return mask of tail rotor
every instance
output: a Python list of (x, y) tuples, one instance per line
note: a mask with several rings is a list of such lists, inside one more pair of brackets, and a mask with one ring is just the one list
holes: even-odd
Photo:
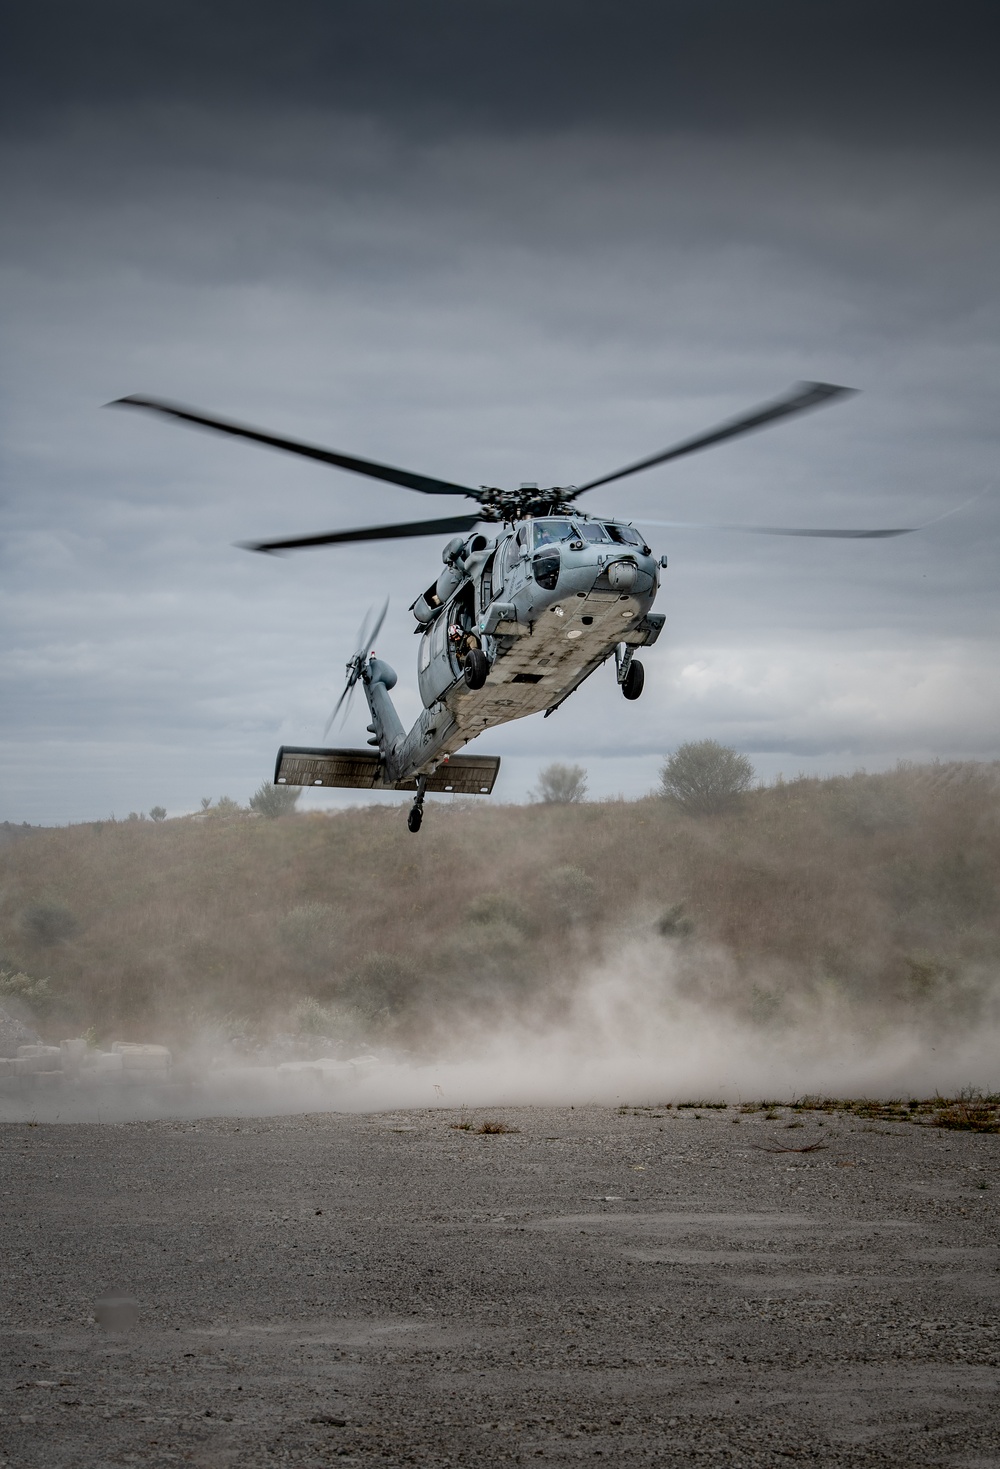
[(369, 609), (359, 629), (355, 642), (355, 651), (346, 666), (347, 677), (344, 688), (324, 728), (323, 739), (327, 738), (341, 709), (345, 720), (349, 711), (356, 686), (360, 678), (372, 644), (378, 636), (388, 611), (389, 601), (388, 596), (370, 627), (375, 607)]

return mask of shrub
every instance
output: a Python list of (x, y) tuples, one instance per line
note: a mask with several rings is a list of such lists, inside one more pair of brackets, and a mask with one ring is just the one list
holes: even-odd
[(529, 933), (533, 926), (530, 917), (518, 900), (503, 893), (487, 892), (477, 895), (467, 907), (465, 916), (468, 923), (475, 925), (487, 925), (498, 922), (510, 925), (524, 933)]
[(552, 869), (545, 877), (541, 885), (549, 920), (554, 923), (576, 923), (588, 916), (596, 916), (594, 912), (597, 890), (594, 880), (580, 868), (569, 864)]
[(687, 914), (683, 903), (676, 903), (664, 911), (657, 923), (657, 930), (663, 937), (672, 938), (682, 938), (690, 936), (694, 929), (694, 924)]
[(747, 757), (713, 740), (683, 743), (669, 758), (661, 771), (662, 793), (686, 812), (696, 815), (719, 814), (736, 806), (743, 794), (753, 786), (756, 777), (753, 765)]
[(241, 807), (238, 802), (227, 796), (222, 796), (216, 803), (213, 812), (214, 815), (225, 817), (240, 815), (245, 813), (245, 808)]
[(0, 1001), (12, 999), (23, 1002), (36, 1013), (44, 1012), (52, 999), (48, 980), (43, 978), (36, 979), (23, 972), (11, 972), (0, 970)]
[(544, 768), (539, 774), (538, 784), (533, 794), (534, 799), (546, 804), (561, 804), (578, 803), (584, 800), (587, 789), (586, 769), (582, 766), (553, 763)]
[(290, 1019), (293, 1032), (299, 1036), (335, 1041), (347, 1045), (353, 1045), (363, 1042), (371, 1026), (370, 1018), (355, 1006), (333, 1003), (322, 1003), (311, 997), (307, 997), (294, 1007)]
[(340, 912), (331, 906), (320, 902), (310, 902), (295, 907), (278, 922), (278, 940), (304, 970), (314, 974), (328, 974), (332, 967), (335, 955), (340, 943), (343, 921)]
[(434, 947), (434, 961), (439, 975), (458, 982), (462, 993), (470, 999), (484, 990), (498, 992), (520, 988), (526, 978), (526, 962), (528, 958), (525, 936), (520, 929), (500, 918), (455, 929), (439, 940)]
[(22, 927), (29, 938), (36, 943), (45, 946), (52, 946), (72, 939), (80, 931), (80, 922), (65, 904), (55, 903), (36, 903), (29, 906), (22, 915)]
[(166, 819), (167, 813), (166, 809), (161, 806), (155, 806), (150, 809), (149, 816), (155, 822), (161, 822)]
[(250, 809), (269, 819), (274, 819), (294, 813), (301, 792), (300, 788), (283, 785), (277, 785), (265, 780), (249, 800)]

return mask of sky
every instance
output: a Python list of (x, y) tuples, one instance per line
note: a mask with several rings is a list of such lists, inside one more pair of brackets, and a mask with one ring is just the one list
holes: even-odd
[[(475, 747), (504, 758), (494, 800), (524, 801), (548, 762), (583, 764), (595, 797), (651, 791), (664, 758), (683, 741), (713, 737), (748, 754), (762, 778), (884, 768), (900, 760), (1000, 758), (998, 658), (1000, 117), (995, 6), (971, 3), (679, 0), (338, 0), (38, 3), (8, 16), (0, 56), (0, 412), (0, 820), (55, 824), (247, 796), (270, 774), (279, 744), (318, 744), (366, 609), (392, 597), (378, 652), (400, 671), (397, 702), (406, 723), (418, 713), (410, 601), (438, 574), (441, 548), (431, 539), (256, 557), (235, 542), (455, 513), (457, 505), (103, 404), (129, 393), (157, 395), (462, 484), (582, 483), (814, 378), (860, 390), (839, 404), (594, 492), (586, 508), (625, 518), (829, 526), (930, 526), (914, 536), (869, 542), (779, 539), (650, 527), (653, 549), (670, 557), (657, 607), (668, 617), (637, 704), (623, 701), (605, 668), (556, 713), (488, 732)], [(366, 717), (360, 697), (336, 743), (363, 744)], [(357, 793), (307, 793), (304, 805), (353, 804)]]

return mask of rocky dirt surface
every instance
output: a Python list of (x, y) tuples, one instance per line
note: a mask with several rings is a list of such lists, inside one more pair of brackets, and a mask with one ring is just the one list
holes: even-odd
[[(1000, 1465), (1000, 1137), (834, 1114), (695, 1109), (538, 1108), (93, 1125), (6, 1124), (0, 1130), (3, 1233), (0, 1464), (14, 1466), (365, 1464), (476, 1465), (602, 1463), (676, 1465)], [(133, 1330), (110, 1332), (94, 1323), (95, 1302), (113, 1285), (136, 1297), (141, 1315)], [(485, 1119), (517, 1130), (479, 1133)]]

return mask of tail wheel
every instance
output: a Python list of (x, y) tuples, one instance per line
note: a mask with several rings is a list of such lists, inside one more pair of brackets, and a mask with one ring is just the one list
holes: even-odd
[(422, 823), (422, 811), (419, 807), (415, 806), (408, 812), (407, 823), (409, 831), (415, 833), (419, 831)]
[(644, 667), (639, 661), (632, 659), (621, 687), (623, 695), (627, 700), (636, 700), (641, 696), (644, 685)]
[(464, 666), (464, 676), (467, 687), (471, 690), (477, 690), (483, 687), (487, 679), (490, 669), (490, 664), (488, 659), (481, 649), (473, 648), (467, 653)]

